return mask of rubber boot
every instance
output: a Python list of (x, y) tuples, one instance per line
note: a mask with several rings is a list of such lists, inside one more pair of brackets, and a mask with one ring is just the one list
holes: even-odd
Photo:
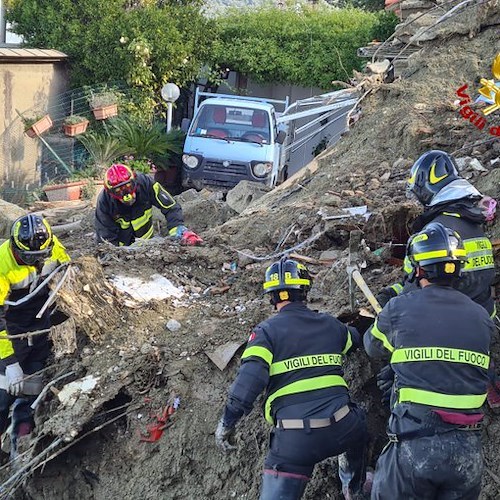
[(260, 500), (297, 500), (301, 499), (309, 479), (304, 476), (283, 472), (270, 471), (264, 473), (262, 477), (262, 489), (261, 491)]

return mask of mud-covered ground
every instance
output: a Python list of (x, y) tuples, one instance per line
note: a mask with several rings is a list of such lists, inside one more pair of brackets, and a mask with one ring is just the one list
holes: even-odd
[[(484, 193), (500, 199), (500, 162), (490, 163), (500, 155), (500, 143), (459, 117), (454, 91), (466, 81), (473, 87), (481, 76), (488, 76), (494, 55), (500, 51), (497, 25), (471, 39), (463, 35), (429, 43), (410, 60), (407, 78), (380, 87), (361, 102), (363, 116), (334, 150), (325, 155), (317, 171), (268, 194), (237, 217), (220, 199), (199, 197), (184, 203), (187, 224), (202, 234), (207, 244), (200, 248), (185, 248), (164, 240), (136, 249), (97, 248), (92, 242), (92, 212), (79, 228), (60, 236), (75, 258), (78, 272), (62, 292), (59, 307), (76, 318), (78, 347), (75, 353), (55, 361), (47, 379), (69, 371), (75, 372), (67, 381), (89, 374), (100, 378), (96, 390), (69, 408), (63, 407), (51, 392), (37, 410), (37, 454), (59, 436), (68, 448), (35, 471), (31, 478), (16, 491), (16, 498), (45, 499), (236, 499), (258, 499), (262, 463), (269, 432), (258, 407), (238, 425), (236, 452), (223, 455), (214, 445), (214, 432), (229, 385), (236, 374), (239, 351), (223, 372), (205, 354), (230, 341), (245, 342), (253, 326), (273, 312), (260, 290), (265, 268), (279, 253), (289, 249), (316, 262), (308, 265), (315, 279), (310, 295), (311, 307), (342, 316), (363, 329), (370, 325), (369, 306), (358, 290), (355, 311), (351, 312), (346, 268), (350, 233), (360, 228), (365, 236), (360, 262), (366, 264), (361, 272), (374, 292), (397, 279), (410, 224), (419, 208), (405, 200), (404, 187), (409, 165), (422, 152), (433, 147), (457, 152), (455, 156), (479, 158), (485, 171), (466, 166), (462, 172)], [(366, 409), (372, 438), (369, 462), (373, 466), (384, 441), (384, 426), (388, 413), (380, 404), (374, 377), (378, 367), (360, 350), (347, 360), (345, 370), (353, 398)], [(153, 274), (161, 274), (185, 292), (182, 299), (155, 301), (139, 306), (105, 284), (115, 275), (138, 276), (148, 280)], [(484, 433), (485, 471), (482, 500), (500, 497), (500, 481), (497, 477), (500, 416), (487, 409), (487, 425)], [(305, 499), (341, 499), (334, 460), (319, 464), (305, 494)], [(180, 403), (161, 439), (153, 443), (140, 441), (153, 416), (178, 396)], [(341, 213), (340, 208), (366, 205), (371, 217), (328, 218)], [(499, 221), (487, 228), (494, 239), (500, 237)], [(172, 331), (165, 326), (171, 318), (180, 322), (180, 329)], [(500, 365), (498, 342), (494, 344), (493, 356)], [(5, 480), (13, 473), (4, 469)]]

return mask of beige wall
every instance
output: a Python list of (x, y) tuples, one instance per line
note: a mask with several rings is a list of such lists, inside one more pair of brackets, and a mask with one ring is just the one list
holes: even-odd
[(27, 189), (38, 186), (40, 174), (37, 168), (41, 151), (41, 142), (37, 139), (31, 139), (24, 134), (24, 127), (16, 112), (16, 108), (22, 113), (27, 112), (35, 108), (42, 112), (55, 105), (58, 95), (68, 90), (68, 84), (66, 66), (64, 62), (48, 63), (10, 63), (0, 62), (0, 183), (4, 185), (7, 179), (9, 184), (29, 184)]

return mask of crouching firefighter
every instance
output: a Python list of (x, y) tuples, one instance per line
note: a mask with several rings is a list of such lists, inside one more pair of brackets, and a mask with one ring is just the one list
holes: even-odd
[(166, 218), (167, 228), (171, 237), (180, 241), (181, 245), (199, 245), (204, 242), (199, 236), (184, 225), (182, 210), (180, 206), (168, 192), (159, 183), (154, 181), (144, 174), (137, 174), (124, 164), (114, 164), (106, 172), (104, 182), (104, 188), (98, 197), (95, 216), (95, 229), (98, 242), (107, 241), (117, 246), (130, 246), (138, 239), (149, 239), (154, 235), (152, 205), (156, 206)]
[(265, 389), (264, 415), (267, 421), (274, 426), (271, 432), (269, 450), (265, 460), (260, 500), (291, 500), (300, 499), (317, 463), (328, 457), (344, 454), (339, 461), (339, 471), (346, 499), (361, 493), (365, 480), (365, 452), (367, 441), (367, 430), (363, 411), (350, 401), (347, 385), (343, 378), (342, 356), (359, 345), (360, 337), (356, 329), (345, 325), (332, 316), (310, 310), (305, 303), (311, 284), (311, 279), (306, 267), (295, 261), (284, 258), (268, 267), (265, 274), (264, 293), (268, 294), (277, 314), (257, 326), (249, 338), (238, 374), (230, 389), (226, 405), (215, 435), (217, 445), (225, 451), (235, 448), (231, 443), (236, 424), (241, 417), (249, 413), (257, 396)]
[(49, 307), (38, 319), (37, 316), (49, 297), (48, 282), (44, 281), (61, 265), (69, 262), (70, 258), (45, 219), (38, 215), (28, 214), (15, 221), (11, 229), (11, 237), (0, 246), (0, 375), (0, 435), (5, 432), (9, 424), (9, 409), (13, 404), (12, 419), (12, 452), (15, 451), (17, 438), (30, 434), (34, 426), (33, 413), (30, 407), (41, 387), (41, 378), (37, 382), (29, 376), (25, 381), (25, 376), (33, 374), (43, 369), (50, 352), (50, 341), (47, 333), (34, 336), (29, 340), (25, 337), (17, 339), (5, 338), (29, 332), (49, 329), (51, 324)]
[(371, 498), (375, 500), (397, 499), (478, 499), (483, 465), (482, 457), (480, 423), (483, 417), (481, 407), (485, 401), (488, 382), (489, 351), (494, 325), (485, 308), (453, 287), (460, 277), (466, 258), (466, 251), (458, 233), (438, 223), (430, 223), (419, 233), (410, 238), (407, 250), (420, 290), (408, 292), (389, 300), (364, 338), (365, 349), (371, 357), (389, 358), (395, 377), (391, 401), (391, 414), (388, 426), (389, 442), (377, 462)]

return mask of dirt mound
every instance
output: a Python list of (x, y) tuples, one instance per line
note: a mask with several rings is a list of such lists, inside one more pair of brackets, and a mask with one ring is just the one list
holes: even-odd
[[(37, 470), (16, 494), (20, 498), (134, 499), (139, 498), (189, 499), (234, 498), (252, 500), (258, 498), (262, 461), (267, 445), (266, 426), (257, 409), (238, 427), (238, 451), (225, 456), (215, 448), (213, 435), (229, 385), (236, 374), (238, 354), (221, 372), (206, 354), (230, 341), (244, 343), (252, 327), (270, 314), (270, 307), (261, 294), (261, 281), (266, 264), (286, 250), (307, 262), (315, 281), (310, 296), (313, 307), (333, 313), (365, 329), (372, 319), (358, 312), (370, 307), (358, 291), (355, 312), (351, 312), (346, 267), (350, 232), (362, 229), (364, 237), (360, 259), (363, 276), (374, 291), (398, 278), (410, 223), (418, 209), (405, 199), (404, 186), (411, 160), (430, 147), (456, 151), (458, 157), (474, 157), (480, 161), (482, 170), (464, 160), (462, 172), (486, 194), (499, 198), (499, 141), (460, 117), (455, 90), (468, 81), (472, 88), (479, 77), (489, 77), (492, 57), (499, 51), (498, 26), (483, 30), (473, 39), (458, 35), (433, 41), (410, 58), (407, 78), (380, 86), (362, 101), (362, 117), (334, 150), (323, 156), (318, 170), (267, 194), (241, 214), (226, 220), (231, 214), (215, 199), (210, 200), (210, 223), (202, 233), (207, 245), (200, 248), (183, 248), (166, 239), (155, 239), (142, 247), (126, 249), (92, 246), (88, 225), (61, 236), (77, 256), (84, 248), (87, 255), (76, 260), (77, 272), (61, 293), (59, 309), (75, 318), (78, 351), (55, 362), (47, 372), (47, 380), (68, 375), (54, 386), (59, 390), (69, 381), (97, 380), (95, 388), (80, 392), (65, 405), (57, 394), (46, 398), (37, 409), (37, 442), (32, 457), (55, 442), (53, 450), (25, 469), (25, 475)], [(367, 410), (372, 437), (370, 461), (372, 466), (385, 440), (384, 429), (387, 413), (380, 405), (374, 375), (379, 367), (359, 351), (347, 361), (346, 374), (353, 396)], [(485, 435), (485, 453), (489, 472), (484, 475), (483, 499), (498, 498), (498, 416), (490, 410)], [(342, 497), (331, 460), (319, 465), (304, 498), (310, 499)], [(179, 402), (158, 442), (140, 440), (173, 401)], [(158, 276), (168, 279), (176, 294), (143, 302), (149, 285)], [(119, 277), (140, 278), (145, 288), (136, 296), (126, 295), (116, 286)], [(500, 222), (489, 227), (494, 238), (500, 237)], [(193, 211), (199, 217), (204, 204), (196, 199)], [(500, 353), (497, 345), (492, 353), (498, 361)], [(60, 453), (45, 464), (51, 453)], [(12, 481), (4, 493), (14, 490)], [(356, 206), (357, 216), (347, 211)]]

